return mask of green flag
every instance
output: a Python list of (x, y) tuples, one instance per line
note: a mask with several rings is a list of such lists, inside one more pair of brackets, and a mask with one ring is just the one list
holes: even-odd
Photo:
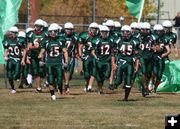
[[(176, 93), (180, 93), (180, 77), (179, 79), (180, 75), (180, 60), (176, 60), (174, 61), (170, 61), (172, 62), (166, 61), (165, 64), (165, 70), (164, 70), (160, 85), (158, 86), (157, 91), (158, 92), (163, 92)], [(136, 79), (136, 81), (140, 87), (140, 90), (143, 84), (142, 79), (142, 74), (140, 70)], [(152, 89), (154, 89), (153, 87)], [(153, 86), (154, 88), (154, 85)]]
[(4, 49), (2, 43), (3, 38), (5, 33), (6, 33), (8, 29), (18, 22), (18, 11), (20, 7), (22, 0), (0, 0), (0, 13), (1, 11), (0, 16), (0, 64), (5, 64), (4, 58), (3, 54), (4, 56)]
[(136, 16), (134, 17), (138, 18), (140, 17), (141, 7), (142, 9), (143, 0), (126, 0), (126, 4), (128, 8), (128, 10), (129, 10), (131, 15)]
[(180, 77), (179, 79), (180, 75), (180, 60), (175, 60), (177, 61), (170, 61), (172, 62), (166, 61), (166, 63), (165, 68), (161, 82), (162, 82), (158, 87), (157, 92), (167, 92), (180, 93)]

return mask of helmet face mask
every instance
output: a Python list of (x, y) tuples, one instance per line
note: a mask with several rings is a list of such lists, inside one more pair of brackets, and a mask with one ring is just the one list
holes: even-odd
[(138, 33), (139, 32), (139, 28), (130, 28), (132, 29), (132, 33)]
[(156, 30), (155, 32), (160, 36), (162, 36), (164, 34), (164, 30)]
[(166, 33), (170, 33), (172, 31), (172, 27), (164, 27), (165, 34)]
[(115, 27), (113, 26), (109, 26), (107, 27), (111, 30), (109, 31), (114, 31)]
[(58, 30), (50, 30), (49, 33), (50, 38), (54, 39), (55, 38), (58, 36)]
[(72, 34), (74, 30), (72, 29), (65, 29), (66, 36), (67, 35), (71, 35)]
[(100, 33), (100, 37), (103, 39), (107, 39), (109, 37), (110, 29), (106, 26), (100, 25), (99, 27)]
[(124, 40), (126, 40), (130, 39), (130, 38), (132, 34), (132, 30), (130, 26), (126, 25), (125, 25), (121, 28), (122, 34), (122, 36)]
[(42, 32), (44, 28), (43, 26), (39, 25), (35, 25), (34, 30), (37, 32)]
[(14, 26), (10, 28), (7, 35), (10, 39), (16, 39), (18, 35), (18, 31), (19, 31), (17, 27), (15, 26)]
[(41, 19), (37, 19), (34, 24), (34, 31), (37, 33), (42, 33), (44, 29), (44, 21)]
[(48, 31), (48, 33), (50, 38), (55, 39), (58, 35), (59, 31), (59, 27), (58, 24), (53, 23), (49, 26)]
[(89, 31), (93, 36), (96, 36), (98, 32), (98, 28), (91, 27), (90, 26)]
[(131, 36), (131, 32), (129, 31), (124, 30), (122, 31), (123, 37), (123, 39), (128, 40)]
[(107, 39), (109, 36), (109, 31), (100, 31), (101, 38), (103, 39)]
[(74, 30), (74, 25), (70, 22), (68, 22), (64, 24), (64, 31), (66, 35), (71, 35), (72, 34)]
[(95, 22), (94, 22), (90, 24), (88, 29), (89, 33), (93, 36), (96, 36), (98, 33), (98, 24)]
[(142, 36), (147, 36), (152, 32), (150, 31), (151, 27), (150, 23), (146, 22), (142, 22), (144, 23), (141, 23), (140, 29), (141, 27), (141, 32)]
[(150, 34), (150, 29), (144, 28), (142, 28), (141, 31), (142, 36), (146, 36)]
[(164, 27), (160, 24), (156, 24), (153, 28), (156, 34), (159, 34), (157, 35), (162, 36), (164, 33)]
[(8, 34), (8, 37), (12, 39), (16, 39), (18, 35), (18, 34), (19, 33), (15, 32), (10, 31)]

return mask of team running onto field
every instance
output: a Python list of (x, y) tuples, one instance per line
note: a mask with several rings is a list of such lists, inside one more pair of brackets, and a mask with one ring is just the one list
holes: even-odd
[(109, 84), (108, 88), (112, 90), (116, 89), (122, 84), (125, 92), (123, 100), (128, 102), (128, 97), (136, 77), (140, 76), (142, 80), (141, 88), (142, 90), (142, 96), (145, 97), (151, 92), (156, 93), (157, 88), (161, 81), (162, 75), (165, 68), (165, 62), (173, 49), (176, 57), (178, 57), (178, 50), (176, 46), (176, 34), (172, 32), (172, 24), (169, 20), (165, 21), (161, 24), (157, 24), (152, 27), (148, 22), (138, 23), (134, 22), (129, 25), (121, 25), (118, 21), (108, 20), (100, 24), (94, 22), (89, 25), (88, 30), (79, 34), (75, 32), (73, 24), (69, 22), (65, 23), (63, 28), (56, 23), (53, 23), (49, 25), (44, 21), (40, 19), (37, 19), (34, 24), (34, 28), (27, 28), (25, 32), (21, 31), (20, 32), (16, 26), (11, 27), (4, 37), (3, 44), (5, 49), (4, 58), (7, 63), (6, 66), (8, 80), (11, 87), (11, 93), (16, 93), (14, 82), (15, 80), (20, 79), (19, 88), (23, 88), (23, 83), (31, 87), (32, 85), (32, 80), (34, 80), (36, 87), (36, 92), (42, 93), (41, 80), (43, 77), (47, 80), (46, 84), (49, 88), (52, 100), (56, 99), (55, 91), (57, 90), (61, 94), (68, 94), (70, 91), (70, 80), (72, 79), (75, 63), (75, 59), (81, 59), (84, 78), (86, 82), (84, 90), (87, 92), (92, 92), (92, 86), (95, 80), (97, 81), (97, 90), (99, 94), (103, 94), (103, 89), (104, 81), (108, 80)]

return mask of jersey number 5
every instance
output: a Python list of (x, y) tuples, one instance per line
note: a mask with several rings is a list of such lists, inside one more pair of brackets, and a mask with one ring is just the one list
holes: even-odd
[(53, 47), (52, 49), (51, 47), (50, 55), (51, 57), (55, 57), (59, 56), (60, 52), (59, 54), (59, 47)]

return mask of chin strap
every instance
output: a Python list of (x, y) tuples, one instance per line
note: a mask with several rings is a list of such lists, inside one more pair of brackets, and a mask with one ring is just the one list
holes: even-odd
[(94, 35), (90, 32), (87, 33), (92, 37), (94, 37)]
[(34, 33), (38, 35), (42, 34), (43, 32), (44, 31), (37, 32), (39, 31), (34, 30)]

